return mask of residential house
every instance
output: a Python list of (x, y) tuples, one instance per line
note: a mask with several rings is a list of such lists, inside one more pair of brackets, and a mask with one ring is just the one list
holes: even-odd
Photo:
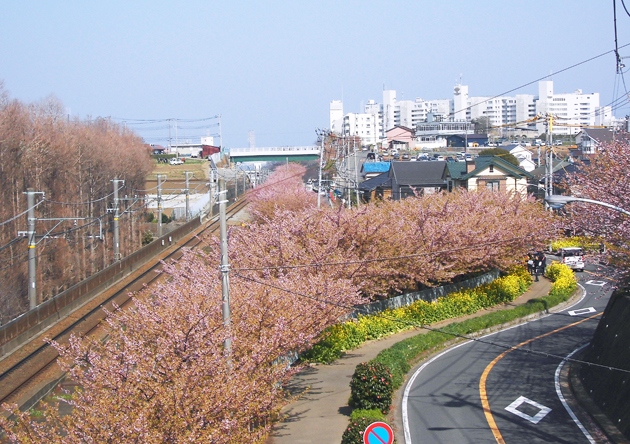
[(466, 143), (468, 143), (468, 147), (480, 147), (488, 145), (488, 134), (471, 134), (465, 135), (459, 134), (455, 134), (447, 137), (447, 143), (448, 147), (459, 147), (463, 148), (466, 147)]
[(420, 162), (392, 161), (389, 171), (364, 182), (359, 185), (359, 190), (363, 192), (363, 196), (365, 200), (371, 200), (377, 198), (391, 198), (395, 200), (399, 200), (408, 196), (429, 194), (441, 191), (446, 189), (446, 183), (447, 173), (446, 166), (447, 162), (442, 161)]
[(533, 179), (532, 174), (517, 166), (497, 156), (480, 156), (472, 160), (465, 163), (459, 162), (451, 162), (447, 164), (447, 185), (449, 192), (457, 187), (463, 187), (470, 191), (482, 188), (488, 188), (493, 190), (519, 193), (526, 197), (527, 191), (528, 179)]
[(612, 130), (607, 128), (594, 128), (586, 129), (586, 128), (576, 135), (576, 143), (578, 148), (581, 152), (582, 156), (586, 156), (595, 154), (602, 144), (609, 143), (613, 141), (614, 134)]
[(391, 163), (389, 162), (364, 162), (361, 168), (360, 174), (364, 180), (368, 180), (381, 174), (389, 171)]
[(407, 150), (409, 149), (413, 150), (416, 146), (415, 131), (409, 128), (402, 126), (395, 126), (386, 132), (387, 144), (389, 148), (394, 148)]
[(531, 172), (536, 168), (536, 165), (532, 158), (532, 152), (528, 149), (519, 144), (510, 148), (510, 146), (506, 147), (501, 147), (508, 151), (519, 160), (519, 166), (526, 171)]

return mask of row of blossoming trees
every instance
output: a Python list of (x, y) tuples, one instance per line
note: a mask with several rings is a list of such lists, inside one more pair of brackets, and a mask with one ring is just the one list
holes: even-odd
[[(304, 190), (301, 179), (306, 169), (295, 164), (279, 169), (268, 182), (250, 194), (252, 222), (229, 232), (231, 324), (225, 327), (222, 321), (218, 239), (208, 238), (205, 250), (188, 251), (178, 263), (164, 267), (170, 278), (136, 298), (135, 309), (113, 313), (109, 318), (110, 339), (105, 343), (75, 337), (68, 345), (56, 345), (61, 352), (63, 364), (80, 387), (69, 402), (73, 408), (72, 414), (62, 418), (54, 406), (48, 406), (43, 421), (32, 422), (27, 414), (16, 412), (17, 423), (0, 420), (9, 438), (15, 442), (238, 443), (263, 441), (284, 399), (282, 386), (297, 368), (287, 366), (283, 358), (311, 346), (321, 331), (347, 313), (353, 305), (408, 289), (439, 284), (466, 273), (510, 266), (521, 260), (528, 248), (536, 247), (539, 240), (548, 238), (549, 218), (540, 205), (528, 199), (492, 192), (459, 192), (369, 204), (358, 210), (317, 208), (315, 195)], [(230, 353), (222, 345), (228, 336), (233, 341)]]
[[(47, 200), (35, 209), (35, 218), (78, 218), (62, 222), (57, 226), (58, 220), (37, 221), (35, 228), (38, 235), (49, 232), (51, 236), (45, 239), (37, 238), (37, 278), (39, 301), (45, 300), (93, 274), (113, 262), (113, 236), (111, 232), (111, 215), (107, 215), (107, 208), (112, 205), (112, 197), (102, 198), (113, 193), (112, 178), (124, 179), (127, 188), (120, 191), (120, 196), (137, 194), (129, 189), (143, 189), (145, 179), (151, 168), (149, 153), (139, 137), (108, 120), (102, 119), (91, 121), (69, 120), (61, 103), (53, 97), (38, 103), (28, 104), (10, 98), (0, 81), (0, 214), (0, 222), (11, 221), (0, 225), (0, 324), (5, 323), (28, 308), (27, 287), (27, 244), (25, 239), (18, 237), (18, 232), (27, 230), (26, 215), (15, 218), (27, 209), (27, 188), (44, 193)], [(120, 225), (122, 243), (121, 252), (125, 256), (141, 246), (141, 226), (138, 222), (139, 213), (130, 213), (121, 218)], [(99, 241), (99, 218), (103, 224), (105, 236)], [(37, 194), (36, 203), (44, 196)]]

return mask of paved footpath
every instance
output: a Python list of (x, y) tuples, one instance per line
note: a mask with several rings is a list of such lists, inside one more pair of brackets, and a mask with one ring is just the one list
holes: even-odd
[[(333, 444), (340, 443), (352, 410), (348, 405), (350, 394), (350, 380), (357, 364), (374, 359), (379, 352), (404, 339), (427, 331), (422, 329), (413, 329), (366, 343), (357, 349), (348, 352), (341, 358), (329, 365), (316, 365), (307, 367), (292, 378), (288, 389), (297, 399), (285, 407), (281, 413), (283, 419), (274, 426), (267, 444), (291, 444), (314, 443)], [(525, 303), (529, 300), (547, 295), (551, 287), (551, 282), (542, 277), (539, 282), (534, 282), (528, 291), (511, 303), (480, 311), (473, 315), (443, 321), (432, 326), (436, 327), (443, 326), (450, 323), (485, 314), (491, 311), (511, 308)]]

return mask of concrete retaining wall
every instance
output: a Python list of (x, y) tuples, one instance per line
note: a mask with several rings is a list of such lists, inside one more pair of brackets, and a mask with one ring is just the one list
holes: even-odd
[(630, 373), (613, 370), (608, 368), (618, 368), (630, 371), (630, 305), (630, 289), (615, 293), (611, 297), (597, 328), (593, 339), (584, 356), (585, 361), (606, 366), (601, 367), (581, 365), (579, 376), (582, 384), (593, 401), (608, 417), (624, 436), (630, 440)]
[(427, 289), (420, 291), (405, 294), (384, 300), (378, 301), (368, 304), (354, 307), (357, 309), (349, 316), (356, 319), (357, 314), (365, 315), (369, 315), (381, 312), (387, 309), (394, 309), (409, 305), (419, 300), (430, 302), (436, 301), (438, 298), (443, 297), (450, 293), (459, 291), (462, 289), (474, 288), (492, 281), (499, 277), (499, 270), (494, 270), (479, 276), (457, 283)]

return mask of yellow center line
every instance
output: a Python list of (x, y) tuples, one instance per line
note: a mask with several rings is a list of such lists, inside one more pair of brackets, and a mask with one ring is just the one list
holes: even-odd
[(497, 362), (510, 352), (537, 339), (542, 338), (592, 319), (601, 315), (602, 313), (597, 314), (560, 328), (542, 335), (536, 337), (523, 342), (507, 350), (494, 359), (485, 369), (480, 379), (479, 388), (481, 401), (484, 413), (489, 426), (498, 444), (506, 444), (498, 428), (491, 412), (486, 389), (486, 380), (491, 370)]

